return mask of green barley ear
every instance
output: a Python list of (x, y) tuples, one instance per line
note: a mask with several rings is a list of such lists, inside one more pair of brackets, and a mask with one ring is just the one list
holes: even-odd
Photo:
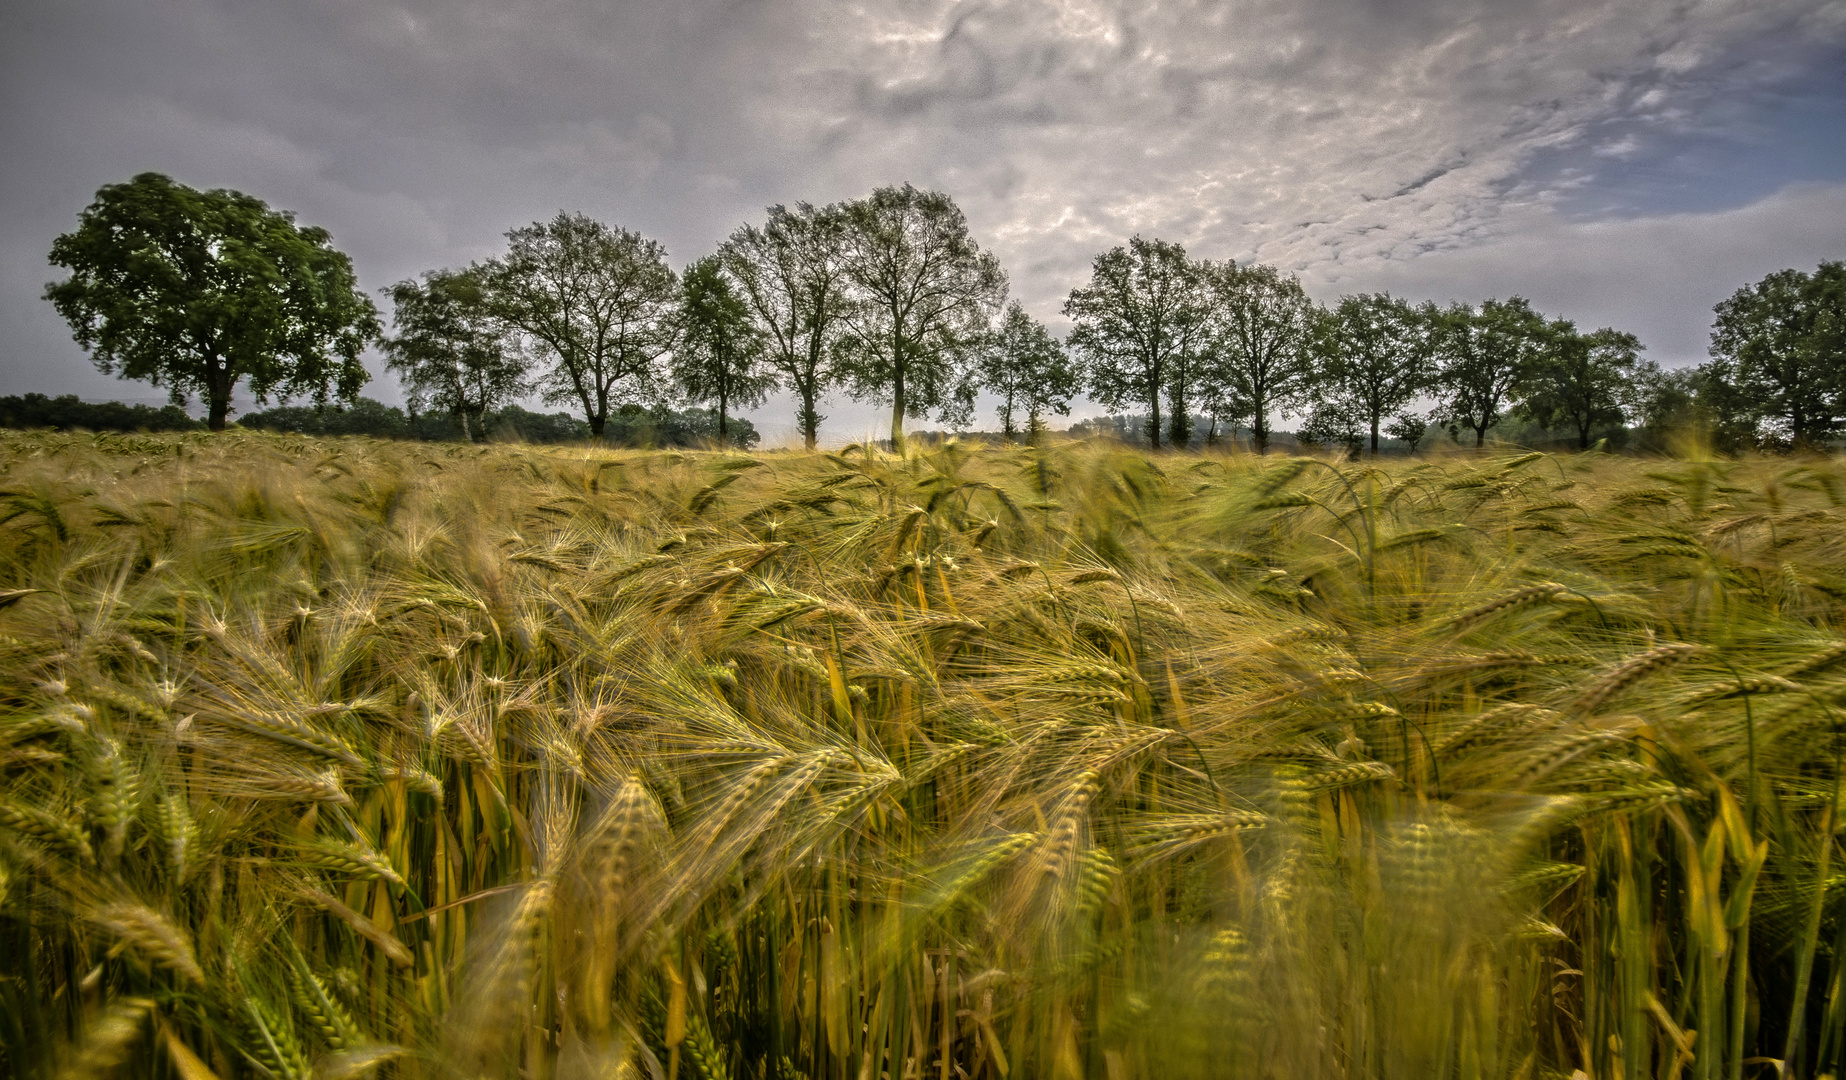
[(92, 820), (105, 832), (102, 859), (105, 868), (113, 870), (121, 858), (125, 845), (128, 826), (135, 816), (141, 795), (139, 773), (127, 760), (118, 741), (109, 736), (98, 739), (98, 748), (91, 762), (95, 792), (92, 799)]
[(287, 974), (290, 998), (301, 1015), (305, 1017), (331, 1050), (337, 1052), (357, 1050), (366, 1041), (357, 1024), (324, 982), (310, 969), (305, 959), (296, 948)]
[(697, 1071), (698, 1080), (728, 1080), (731, 1076), (723, 1050), (718, 1045), (708, 1024), (702, 1015), (695, 1010), (688, 1013), (685, 1046), (688, 1059)]
[(259, 995), (245, 988), (242, 1020), (248, 1037), (239, 1049), (253, 1064), (277, 1080), (312, 1080), (313, 1070), (311, 1060), (299, 1042), (288, 1009), (275, 1007)]
[(100, 908), (91, 914), (90, 920), (110, 931), (125, 946), (131, 949), (155, 966), (174, 971), (196, 987), (205, 983), (204, 973), (196, 959), (192, 943), (186, 932), (161, 913), (139, 904), (117, 903)]
[(166, 858), (168, 872), (175, 885), (182, 885), (187, 881), (194, 866), (191, 860), (198, 830), (183, 796), (171, 792), (159, 800), (157, 814), (159, 835)]
[(6, 828), (40, 844), (59, 850), (85, 864), (95, 863), (95, 855), (85, 828), (81, 824), (36, 806), (0, 801), (0, 828)]
[(405, 880), (384, 854), (370, 848), (329, 838), (321, 838), (307, 845), (296, 858), (304, 865), (326, 870), (356, 880), (384, 880), (403, 888), (407, 885)]

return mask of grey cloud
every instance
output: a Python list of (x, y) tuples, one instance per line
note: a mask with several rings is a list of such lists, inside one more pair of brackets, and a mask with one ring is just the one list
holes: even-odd
[[(554, 0), (245, 3), (241, 0), (21, 0), (0, 13), (0, 206), (0, 308), (6, 384), (101, 392), (37, 292), (51, 273), (43, 252), (98, 186), (153, 167), (193, 184), (239, 186), (331, 229), (370, 286), (491, 253), (505, 230), (568, 206), (656, 235), (684, 263), (771, 202), (832, 201), (905, 180), (950, 191), (1011, 271), (1016, 295), (1049, 320), (1096, 252), (1138, 233), (1182, 241), (1200, 255), (1273, 261), (1322, 286), (1364, 290), (1389, 281), (1467, 293), (1473, 281), (1555, 272), (1529, 263), (1537, 238), (1571, 235), (1560, 209), (1616, 159), (1592, 154), (1634, 135), (1634, 156), (1701, 127), (1740, 123), (1720, 105), (1802, 82), (1846, 54), (1846, 3), (1808, 0), (1546, 0), (1516, 5), (1490, 0), (994, 0), (868, 0), (850, 5), (774, 0), (591, 3)], [(1664, 291), (1635, 302), (1698, 319)], [(1578, 260), (1567, 245), (1541, 249), (1566, 269)], [(1747, 262), (1714, 251), (1708, 258), (1736, 276)], [(1566, 169), (1540, 170), (1534, 164), (1573, 154)]]

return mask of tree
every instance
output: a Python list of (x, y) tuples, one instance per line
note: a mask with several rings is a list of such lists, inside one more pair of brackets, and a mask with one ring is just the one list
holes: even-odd
[(1414, 455), (1428, 432), (1429, 424), (1425, 415), (1412, 411), (1406, 411), (1398, 413), (1385, 428), (1385, 434), (1406, 444), (1407, 452)]
[(844, 209), (843, 267), (858, 301), (852, 308), (853, 333), (842, 357), (842, 372), (853, 394), (861, 399), (888, 395), (892, 403), (891, 436), (894, 447), (902, 444), (905, 417), (941, 410), (952, 424), (966, 418), (972, 412), (972, 393), (962, 371), (964, 358), (981, 343), (1006, 293), (1006, 279), (996, 259), (973, 242), (961, 210), (943, 193), (918, 191), (908, 183), (901, 188), (881, 188)]
[[(1329, 406), (1326, 417), (1339, 416), (1339, 426), (1351, 423), (1369, 434), (1370, 454), (1377, 456), (1383, 419), (1407, 405), (1429, 387), (1432, 374), (1432, 309), (1417, 308), (1402, 299), (1381, 293), (1345, 296), (1331, 312), (1324, 313), (1316, 328), (1315, 345), (1320, 361), (1320, 395)], [(1322, 428), (1332, 421), (1323, 418)]]
[(1156, 451), (1161, 447), (1161, 396), (1165, 394), (1170, 410), (1170, 440), (1181, 449), (1189, 443), (1194, 372), (1205, 325), (1205, 309), (1196, 268), (1182, 246), (1158, 240), (1148, 241), (1137, 236), (1125, 247), (1117, 247), (1096, 257), (1089, 285), (1072, 291), (1062, 310), (1075, 324), (1067, 342), (1086, 362), (1091, 396), (1112, 411), (1146, 405), (1149, 441)]
[(613, 405), (622, 397), (656, 396), (660, 359), (673, 348), (678, 284), (661, 245), (628, 230), (612, 227), (579, 214), (562, 212), (550, 221), (510, 231), (508, 254), (488, 261), (480, 268), (491, 313), (526, 338), (552, 363), (540, 376), (546, 402), (575, 402), (581, 410), (595, 438), (601, 438)]
[(818, 400), (835, 379), (832, 364), (841, 343), (852, 303), (843, 264), (844, 212), (834, 207), (819, 209), (803, 202), (791, 211), (780, 205), (769, 208), (765, 227), (744, 226), (731, 235), (718, 253), (766, 340), (766, 360), (779, 371), (799, 400), (797, 422), (809, 451), (816, 448), (818, 427), (824, 418), (817, 411)]
[(1775, 422), (1798, 447), (1823, 442), (1838, 428), (1846, 399), (1846, 262), (1823, 262), (1812, 276), (1792, 269), (1775, 272), (1717, 305), (1710, 346), (1714, 377), (1730, 386), (1745, 417), (1731, 418)]
[(1228, 415), (1249, 421), (1257, 453), (1267, 452), (1270, 415), (1274, 411), (1286, 416), (1307, 400), (1314, 388), (1316, 371), (1310, 343), (1316, 323), (1316, 308), (1295, 277), (1282, 275), (1275, 267), (1258, 265), (1240, 267), (1228, 259), (1220, 264), (1200, 263), (1207, 322), (1203, 335), (1209, 356), (1203, 370), (1203, 396), (1216, 415)]
[(124, 184), (104, 186), (80, 216), (79, 227), (53, 241), (49, 261), (73, 272), (69, 280), (49, 284), (44, 294), (73, 329), (74, 337), (103, 372), (166, 386), (176, 406), (195, 393), (206, 399), (210, 430), (224, 430), (237, 381), (244, 380), (258, 402), (305, 393), (321, 406), (332, 396), (351, 401), (369, 377), (358, 356), (380, 331), (376, 308), (356, 287), (350, 259), (332, 247), (325, 229), (295, 226), (291, 214), (271, 209), (255, 197), (228, 190), (198, 191), (156, 173), (143, 173)]
[(1523, 417), (1548, 429), (1567, 426), (1576, 432), (1579, 449), (1588, 449), (1593, 429), (1622, 422), (1635, 394), (1634, 377), (1642, 346), (1634, 335), (1608, 328), (1581, 335), (1569, 320), (1555, 320), (1547, 326), (1546, 343), (1521, 387), (1517, 412)]
[[(1707, 425), (1709, 418), (1710, 395), (1706, 390), (1709, 364), (1699, 368), (1663, 369), (1651, 361), (1639, 361), (1633, 372), (1633, 394), (1628, 404), (1626, 419), (1640, 428), (1641, 448), (1656, 451), (1668, 449), (1674, 438), (1695, 428)], [(1709, 431), (1710, 435), (1720, 441), (1727, 441), (1728, 431)]]
[(1010, 442), (1019, 431), (1014, 417), (1023, 411), (1029, 436), (1035, 440), (1044, 428), (1044, 414), (1069, 415), (1069, 399), (1079, 390), (1079, 376), (1065, 348), (1015, 300), (1007, 306), (999, 326), (977, 361), (977, 372), (982, 388), (1000, 398), (997, 411), (1005, 438)]
[(1547, 342), (1547, 323), (1522, 297), (1514, 296), (1505, 301), (1485, 300), (1478, 311), (1466, 304), (1455, 304), (1435, 320), (1439, 364), (1438, 386), (1445, 399), (1437, 415), (1458, 436), (1463, 427), (1474, 432), (1477, 448), (1484, 445), (1485, 433), (1500, 421), (1503, 407), (1530, 373)]
[(503, 324), (490, 315), (478, 271), (437, 270), (424, 274), (422, 282), (404, 280), (385, 290), (394, 303), (393, 324), (396, 334), (384, 342), (388, 366), (399, 372), (416, 412), (430, 404), (459, 419), (465, 438), (473, 442), (477, 431), (485, 438), (485, 416), (522, 394), (528, 366), (525, 356)]
[(729, 446), (729, 410), (733, 405), (759, 406), (776, 381), (774, 374), (763, 369), (764, 337), (750, 318), (750, 311), (724, 270), (719, 256), (708, 256), (689, 267), (683, 278), (678, 344), (672, 364), (676, 381), (692, 402), (716, 404), (718, 446)]
[(1366, 417), (1358, 408), (1356, 400), (1350, 397), (1332, 397), (1320, 399), (1316, 402), (1297, 435), (1298, 440), (1305, 444), (1324, 447), (1339, 446), (1351, 457), (1360, 454), (1365, 444)]

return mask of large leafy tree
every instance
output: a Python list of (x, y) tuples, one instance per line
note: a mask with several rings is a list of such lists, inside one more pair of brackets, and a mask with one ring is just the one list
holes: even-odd
[(1732, 433), (1713, 429), (1710, 420), (1713, 387), (1708, 381), (1709, 372), (1705, 367), (1664, 369), (1652, 361), (1642, 360), (1636, 364), (1632, 374), (1633, 390), (1626, 412), (1626, 419), (1640, 428), (1640, 448), (1650, 450), (1667, 450), (1674, 440), (1700, 428), (1719, 441), (1728, 442)]
[(196, 394), (206, 401), (211, 430), (225, 428), (235, 385), (242, 379), (257, 401), (304, 394), (322, 406), (332, 397), (353, 401), (368, 375), (358, 356), (380, 331), (376, 308), (357, 288), (350, 259), (332, 247), (326, 230), (301, 225), (252, 196), (229, 190), (197, 191), (158, 173), (144, 173), (123, 184), (104, 186), (81, 215), (77, 229), (54, 240), (49, 261), (72, 272), (69, 279), (47, 285), (45, 296), (71, 326), (77, 341), (102, 371), (167, 387), (175, 405)]
[(1316, 430), (1356, 431), (1369, 436), (1369, 453), (1378, 454), (1382, 422), (1430, 387), (1432, 375), (1432, 308), (1419, 308), (1387, 293), (1348, 295), (1319, 319), (1315, 331), (1315, 346), (1319, 361)]
[(1316, 368), (1311, 344), (1318, 310), (1296, 278), (1267, 265), (1240, 266), (1230, 261), (1199, 264), (1208, 321), (1204, 335), (1208, 357), (1203, 364), (1203, 396), (1218, 415), (1231, 415), (1249, 423), (1257, 453), (1266, 452), (1270, 436), (1269, 417), (1274, 412), (1285, 416), (1308, 401), (1315, 388)]
[(1744, 414), (1727, 418), (1751, 422), (1771, 421), (1796, 445), (1812, 445), (1823, 441), (1837, 429), (1846, 410), (1846, 262), (1825, 262), (1812, 275), (1791, 269), (1773, 273), (1718, 304), (1711, 339), (1711, 377), (1729, 388), (1736, 405), (1727, 411)]
[(769, 208), (767, 223), (760, 228), (747, 225), (734, 232), (718, 253), (765, 340), (765, 361), (777, 370), (799, 401), (797, 423), (809, 451), (816, 447), (818, 427), (825, 418), (817, 412), (818, 401), (835, 380), (833, 364), (844, 337), (853, 300), (845, 274), (844, 253), (845, 213), (838, 207), (817, 208), (804, 202), (791, 210), (779, 205)]
[(976, 373), (984, 390), (998, 398), (997, 412), (1005, 439), (1012, 441), (1019, 432), (1019, 419), (1024, 418), (1026, 431), (1035, 439), (1043, 431), (1045, 414), (1068, 415), (1070, 398), (1079, 391), (1079, 374), (1063, 345), (1016, 300), (1007, 305), (999, 326), (977, 360)]
[(492, 314), (526, 338), (550, 362), (539, 380), (547, 402), (577, 404), (596, 438), (602, 438), (611, 410), (624, 399), (659, 396), (662, 358), (674, 348), (678, 294), (677, 280), (660, 243), (575, 213), (562, 212), (552, 220), (510, 231), (508, 252), (485, 263), (480, 269)]
[(1457, 435), (1463, 428), (1474, 432), (1476, 448), (1484, 445), (1486, 432), (1498, 423), (1515, 392), (1530, 375), (1548, 343), (1547, 322), (1523, 297), (1514, 296), (1504, 301), (1492, 299), (1483, 302), (1478, 310), (1467, 304), (1455, 304), (1435, 319), (1438, 363), (1437, 386), (1443, 399), (1437, 416)]
[(1162, 396), (1166, 399), (1170, 418), (1168, 436), (1181, 449), (1189, 443), (1197, 363), (1206, 325), (1206, 307), (1198, 269), (1181, 245), (1136, 237), (1128, 243), (1096, 256), (1089, 285), (1072, 290), (1062, 310), (1074, 323), (1067, 343), (1086, 363), (1091, 396), (1106, 407), (1118, 410), (1146, 406), (1149, 441), (1156, 451), (1161, 445)]
[(970, 235), (964, 215), (947, 195), (906, 186), (881, 189), (844, 208), (843, 267), (857, 300), (851, 309), (852, 334), (841, 358), (841, 372), (852, 393), (861, 399), (884, 397), (891, 401), (891, 436), (894, 447), (902, 444), (905, 418), (939, 410), (954, 423), (972, 415), (972, 395), (964, 363), (985, 338), (1006, 293), (1006, 280), (995, 256), (982, 250)]
[(1546, 343), (1518, 391), (1520, 397), (1516, 413), (1546, 428), (1568, 427), (1576, 434), (1580, 450), (1588, 448), (1593, 429), (1622, 422), (1636, 400), (1635, 373), (1643, 347), (1634, 335), (1606, 327), (1584, 335), (1569, 320), (1555, 320), (1547, 326)]
[(433, 406), (458, 418), (468, 440), (484, 432), (485, 415), (523, 394), (528, 362), (516, 339), (489, 312), (478, 272), (439, 270), (426, 273), (421, 281), (402, 280), (386, 291), (394, 303), (393, 335), (384, 342), (388, 365), (399, 374), (414, 406)]
[(691, 401), (716, 406), (719, 447), (729, 446), (730, 409), (760, 405), (777, 379), (763, 364), (764, 337), (718, 256), (708, 256), (690, 266), (683, 277), (679, 337), (672, 364), (676, 383)]

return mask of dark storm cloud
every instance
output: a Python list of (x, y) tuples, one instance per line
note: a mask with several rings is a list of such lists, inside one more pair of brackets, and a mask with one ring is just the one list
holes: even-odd
[[(1602, 303), (1617, 263), (1627, 307), (1606, 318), (1671, 338), (1676, 357), (1699, 335), (1716, 288), (1846, 247), (1839, 155), (1808, 154), (1800, 170), (1778, 164), (1789, 139), (1839, 146), (1846, 120), (1824, 88), (1846, 64), (1846, 3), (1784, 0), (1549, 0), (1517, 5), (1481, 0), (1248, 0), (1226, 4), (1086, 0), (599, 3), (528, 0), (471, 3), (23, 0), (0, 13), (0, 206), (0, 314), (5, 382), (28, 389), (134, 392), (82, 373), (84, 363), (38, 293), (50, 275), (43, 252), (99, 185), (154, 168), (193, 184), (237, 186), (331, 229), (370, 286), (491, 253), (504, 229), (571, 207), (660, 237), (682, 264), (772, 202), (840, 200), (905, 179), (951, 192), (1012, 273), (1015, 294), (1048, 319), (1097, 251), (1139, 233), (1183, 241), (1199, 255), (1267, 260), (1298, 272), (1319, 295), (1389, 286), (1442, 298), (1525, 290), (1542, 304)], [(1708, 192), (1734, 185), (1736, 199), (1674, 197), (1675, 157), (1697, 146)], [(1786, 243), (1772, 252), (1735, 234), (1740, 222)]]

